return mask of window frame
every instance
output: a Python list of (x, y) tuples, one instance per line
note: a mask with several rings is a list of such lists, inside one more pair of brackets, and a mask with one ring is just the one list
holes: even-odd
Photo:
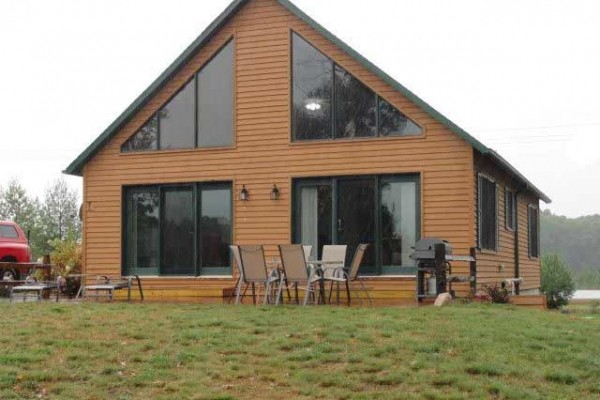
[[(528, 257), (535, 260), (539, 259), (540, 253), (540, 218), (539, 207), (532, 204), (528, 204), (528, 230), (527, 228), (528, 236)], [(535, 243), (537, 254), (532, 254), (532, 246), (534, 243), (531, 238), (532, 234), (531, 235), (533, 226), (531, 222), (532, 215), (532, 211), (535, 211), (536, 217), (536, 222), (535, 226), (536, 232), (536, 239)]]
[[(496, 180), (487, 175), (482, 173), (477, 173), (477, 178), (477, 246), (480, 251), (487, 252), (497, 253), (499, 246), (499, 231), (498, 188), (498, 184)], [(494, 248), (484, 248), (482, 245), (482, 234), (483, 230), (482, 227), (483, 223), (482, 212), (482, 180), (484, 179), (493, 184), (495, 189), (494, 190), (495, 195), (494, 204), (494, 231), (495, 233)]]
[[(229, 244), (233, 244), (234, 230), (234, 181), (209, 181), (203, 182), (173, 183), (122, 185), (121, 218), (122, 223), (121, 252), (121, 270), (123, 275), (137, 274), (141, 276), (168, 277), (233, 276), (232, 261), (228, 252), (227, 266), (203, 268), (200, 242), (200, 238), (203, 232), (201, 226), (202, 211), (201, 194), (203, 189), (229, 189), (230, 212), (229, 219), (230, 224), (229, 235)], [(163, 195), (166, 189), (192, 186), (192, 196), (194, 220), (193, 274), (169, 274), (163, 273), (163, 228), (164, 218)], [(128, 265), (127, 257), (128, 253), (129, 235), (128, 216), (128, 192), (143, 188), (155, 190), (158, 194), (158, 212), (159, 216), (158, 225), (158, 266), (148, 271), (140, 271)]]
[[(505, 228), (507, 231), (514, 232), (516, 228), (517, 203), (516, 193), (507, 187), (505, 189), (505, 208), (504, 206), (505, 212)], [(512, 213), (509, 213), (508, 206), (508, 199), (510, 199), (512, 203)]]
[[(119, 154), (124, 155), (157, 152), (176, 152), (196, 150), (230, 149), (235, 148), (237, 135), (236, 130), (236, 109), (237, 105), (236, 86), (236, 36), (232, 35), (222, 43), (222, 44), (186, 81), (153, 112), (139, 127), (120, 144)], [(232, 100), (233, 106), (232, 113), (232, 136), (231, 143), (227, 145), (211, 146), (198, 146), (198, 126), (199, 122), (198, 113), (198, 76), (203, 69), (229, 44), (233, 45), (232, 66)], [(180, 148), (164, 149), (160, 147), (161, 142), (160, 121), (160, 112), (165, 107), (193, 80), (194, 91), (193, 118), (194, 119), (193, 146)], [(157, 118), (157, 131), (156, 148), (150, 149), (124, 151), (123, 148), (127, 142), (137, 134), (144, 126), (150, 122), (153, 118)]]
[[(290, 122), (289, 131), (290, 140), (292, 144), (303, 143), (328, 142), (349, 141), (374, 140), (414, 139), (416, 138), (420, 139), (426, 136), (426, 128), (411, 118), (386, 97), (382, 96), (368, 84), (337, 62), (304, 36), (290, 28), (289, 33), (288, 47), (289, 49), (289, 108), (290, 112), (289, 117)], [(298, 139), (294, 127), (294, 57), (293, 40), (295, 34), (297, 36), (319, 52), (331, 62), (332, 66), (331, 89), (331, 132), (328, 138), (302, 139)], [(335, 71), (336, 67), (339, 67), (371, 91), (372, 91), (375, 98), (375, 104), (376, 134), (372, 136), (342, 137), (336, 137), (336, 127), (337, 123), (335, 115), (336, 105), (335, 99), (336, 95), (335, 87), (336, 83), (336, 75)], [(382, 100), (394, 108), (417, 126), (421, 130), (420, 134), (398, 135), (382, 135), (380, 124), (380, 104)]]

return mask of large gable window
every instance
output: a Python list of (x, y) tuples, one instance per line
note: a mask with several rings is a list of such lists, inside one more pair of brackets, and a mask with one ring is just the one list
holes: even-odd
[(189, 148), (194, 147), (194, 81), (192, 80), (160, 110), (159, 115), (160, 142), (159, 147), (162, 149), (172, 149)]
[(231, 146), (233, 141), (233, 41), (229, 41), (191, 80), (156, 113), (131, 137), (121, 147), (121, 152), (130, 152), (152, 150), (183, 149), (201, 147)]
[(292, 33), (292, 58), (293, 92), (292, 131), (294, 141), (361, 137), (422, 135), (422, 129), (393, 106), (383, 99), (343, 68), (335, 63), (298, 35)]
[(496, 251), (497, 249), (498, 218), (497, 201), (497, 188), (495, 182), (482, 175), (479, 175), (478, 182), (478, 242), (481, 249)]
[(197, 105), (198, 119), (197, 142), (198, 147), (230, 146), (233, 142), (233, 59), (233, 42), (229, 42), (197, 75)]

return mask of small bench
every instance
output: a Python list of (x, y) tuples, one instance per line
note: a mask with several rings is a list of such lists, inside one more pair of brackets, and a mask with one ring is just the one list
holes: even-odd
[(144, 300), (144, 296), (141, 281), (138, 275), (134, 275), (130, 276), (118, 276), (114, 277), (106, 276), (97, 276), (94, 284), (86, 285), (82, 284), (78, 293), (76, 299), (82, 298), (83, 299), (94, 298), (97, 300), (100, 298), (107, 298), (111, 303), (114, 299), (114, 295), (115, 291), (120, 290), (127, 289), (127, 300), (131, 302), (131, 292), (134, 285), (134, 279), (137, 283), (137, 286), (141, 299)]
[(14, 302), (15, 296), (22, 293), (23, 295), (23, 301), (26, 301), (29, 293), (35, 293), (37, 301), (41, 301), (43, 297), (43, 292), (45, 291), (52, 292), (53, 290), (56, 291), (56, 301), (59, 302), (59, 296), (60, 292), (59, 287), (59, 283), (60, 277), (55, 281), (44, 281), (38, 282), (36, 278), (29, 276), (23, 284), (16, 286), (12, 286), (10, 292), (10, 302)]

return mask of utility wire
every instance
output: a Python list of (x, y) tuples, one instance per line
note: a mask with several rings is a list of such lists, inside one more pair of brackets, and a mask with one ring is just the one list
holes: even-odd
[(578, 123), (572, 124), (554, 125), (531, 127), (516, 127), (493, 129), (474, 129), (474, 131), (483, 132), (493, 132), (516, 131), (525, 131), (532, 130), (551, 129), (564, 128), (575, 127), (596, 126), (600, 126), (600, 122), (593, 122), (589, 123)]

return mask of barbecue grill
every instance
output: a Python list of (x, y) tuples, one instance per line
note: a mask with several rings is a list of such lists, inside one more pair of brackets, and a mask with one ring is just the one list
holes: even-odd
[[(436, 296), (442, 293), (449, 292), (454, 298), (454, 293), (452, 287), (452, 282), (465, 282), (469, 281), (474, 283), (475, 275), (475, 259), (473, 255), (465, 256), (461, 256), (453, 255), (452, 247), (450, 243), (444, 240), (437, 238), (424, 238), (415, 243), (414, 251), (409, 257), (417, 262), (417, 300), (430, 296)], [(452, 275), (451, 261), (463, 261), (470, 262), (470, 276), (458, 276)], [(427, 277), (435, 277), (435, 290), (430, 286), (427, 294), (425, 282)], [(433, 278), (428, 281), (433, 284)]]

